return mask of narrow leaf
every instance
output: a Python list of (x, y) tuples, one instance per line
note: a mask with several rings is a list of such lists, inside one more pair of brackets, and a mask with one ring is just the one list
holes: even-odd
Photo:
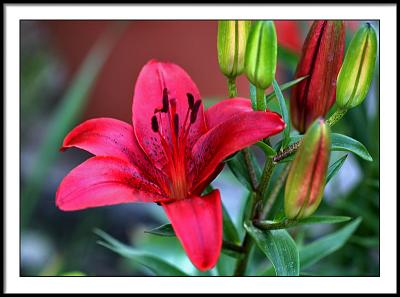
[(143, 232), (147, 233), (160, 236), (164, 236), (171, 237), (175, 236), (175, 234), (171, 224), (165, 224), (150, 230), (146, 230)]
[(281, 90), (276, 80), (274, 78), (273, 83), (273, 87), (276, 95), (278, 99), (281, 111), (281, 114), (284, 121), (286, 123), (286, 127), (283, 132), (283, 137), (282, 148), (284, 148), (289, 144), (290, 138), (290, 121), (289, 114), (287, 108), (286, 103)]
[[(241, 183), (249, 190), (252, 191), (252, 185), (251, 178), (249, 174), (248, 170), (245, 164), (246, 164), (243, 153), (244, 152), (240, 151), (232, 158), (225, 163), (227, 163), (229, 168), (233, 174), (238, 180)], [(260, 168), (253, 155), (250, 150), (251, 162), (255, 171), (256, 175), (258, 179), (260, 175)]]
[(294, 241), (286, 230), (279, 230), (263, 231), (255, 227), (250, 223), (245, 225), (245, 227), (260, 249), (268, 258), (274, 266), (277, 276), (298, 276), (300, 271), (299, 251)]
[[(282, 92), (288, 89), (297, 84), (309, 76), (304, 76), (299, 78), (298, 78), (294, 80), (290, 81), (280, 85), (280, 88)], [(267, 104), (276, 97), (275, 91), (270, 93), (266, 95), (266, 100)]]
[(111, 250), (124, 257), (132, 260), (146, 267), (150, 270), (157, 275), (168, 276), (184, 276), (188, 275), (173, 265), (167, 262), (153, 254), (136, 249), (128, 246), (120, 242), (101, 230), (96, 229), (94, 232), (105, 241), (97, 242), (101, 245)]
[(327, 184), (333, 176), (334, 177), (340, 169), (344, 163), (347, 157), (347, 155), (344, 156), (340, 158), (329, 166), (326, 181)]
[(361, 222), (363, 220), (359, 217), (345, 226), (339, 230), (325, 236), (307, 245), (303, 246), (300, 250), (300, 258), (302, 270), (314, 264), (323, 258), (331, 254), (343, 246), (345, 243), (355, 231)]
[(275, 156), (277, 153), (272, 147), (268, 145), (264, 142), (262, 141), (260, 141), (256, 143), (256, 147), (257, 146), (262, 149), (266, 156), (271, 157)]
[(363, 144), (356, 140), (352, 138), (345, 135), (336, 133), (332, 133), (332, 150), (337, 151), (348, 151), (353, 153), (357, 155), (363, 159), (367, 161), (373, 161), (372, 157), (371, 156), (368, 151)]
[(223, 204), (222, 203), (223, 217), (223, 235), (226, 240), (233, 243), (240, 244), (240, 240), (239, 235), (235, 226), (228, 212)]

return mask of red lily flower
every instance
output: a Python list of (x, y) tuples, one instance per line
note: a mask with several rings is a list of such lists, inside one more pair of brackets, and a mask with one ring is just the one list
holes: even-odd
[(237, 98), (222, 101), (204, 112), (198, 89), (186, 72), (177, 65), (170, 63), (163, 63), (152, 60), (141, 71), (136, 84), (133, 102), (133, 126), (115, 119), (101, 118), (86, 121), (74, 129), (66, 136), (62, 148), (77, 147), (96, 155), (71, 171), (64, 179), (57, 190), (56, 203), (59, 208), (66, 211), (130, 202), (156, 202), (163, 207), (176, 233), (191, 261), (199, 269), (204, 271), (212, 268), (218, 260), (222, 243), (222, 215), (220, 194), (217, 189), (204, 196), (200, 196), (204, 189), (222, 170), (224, 159), (237, 151), (284, 129), (285, 124), (278, 114), (271, 112), (253, 112), (249, 99)]

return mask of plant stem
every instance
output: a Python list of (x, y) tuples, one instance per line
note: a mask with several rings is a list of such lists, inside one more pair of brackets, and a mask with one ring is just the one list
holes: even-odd
[(266, 109), (265, 92), (264, 90), (257, 87), (256, 88), (256, 94), (257, 110), (261, 111), (265, 111)]
[(331, 128), (334, 124), (335, 124), (346, 114), (347, 110), (347, 109), (338, 108), (329, 118), (326, 122)]
[(232, 98), (237, 97), (237, 93), (236, 78), (228, 78), (228, 86), (229, 98)]
[(261, 219), (265, 219), (269, 213), (272, 208), (284, 183), (289, 172), (290, 166), (288, 163), (283, 169), (280, 175), (276, 181), (269, 197), (269, 198), (266, 203), (260, 217)]
[[(285, 149), (278, 153), (273, 159), (274, 163), (277, 163), (292, 154), (296, 152), (299, 147), (300, 147), (302, 140), (300, 140), (290, 145)], [(326, 120), (326, 124), (330, 126), (331, 127), (337, 123), (346, 113), (348, 109), (343, 109), (339, 108)]]
[(240, 254), (244, 252), (243, 251), (242, 247), (238, 245), (231, 242), (227, 241), (224, 240), (222, 246), (223, 249), (229, 250)]
[(244, 159), (245, 160), (245, 164), (251, 180), (251, 183), (253, 191), (256, 191), (257, 187), (257, 178), (255, 170), (251, 160), (251, 155), (250, 148), (246, 147), (248, 148), (246, 148), (242, 150)]
[[(272, 161), (272, 159), (267, 159), (260, 182), (255, 193), (255, 198), (252, 204), (252, 220), (259, 220), (261, 213), (258, 208), (262, 205), (263, 197), (268, 186), (273, 169), (275, 165)], [(246, 232), (245, 237), (242, 244), (243, 255), (238, 261), (235, 269), (234, 276), (241, 276), (245, 273), (250, 252), (252, 245), (252, 240), (248, 232)]]

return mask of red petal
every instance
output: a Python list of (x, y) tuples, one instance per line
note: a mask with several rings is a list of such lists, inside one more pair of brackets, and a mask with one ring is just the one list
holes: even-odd
[(110, 156), (119, 158), (130, 162), (140, 170), (145, 175), (150, 179), (159, 181), (159, 184), (163, 184), (162, 181), (166, 179), (164, 178), (162, 172), (156, 171), (145, 153), (137, 142), (132, 125), (130, 125), (122, 121), (110, 118), (99, 118), (86, 121), (73, 129), (65, 138), (61, 150), (64, 150), (71, 147), (78, 147), (98, 156)]
[[(200, 95), (196, 86), (187, 73), (180, 67), (171, 63), (163, 63), (152, 60), (143, 67), (140, 73), (136, 83), (132, 110), (134, 127), (137, 138), (143, 149), (153, 162), (161, 169), (166, 163), (166, 159), (159, 139), (159, 135), (153, 131), (151, 124), (155, 109), (162, 108), (163, 89), (167, 87), (169, 98), (176, 98), (176, 110), (179, 117), (179, 123), (183, 124), (188, 108), (188, 104), (187, 93), (191, 93), (194, 97), (195, 101), (200, 100)], [(198, 113), (196, 122), (192, 124), (188, 140), (188, 147), (191, 148), (194, 143), (206, 130), (203, 108), (201, 105)], [(166, 138), (171, 141), (171, 131), (167, 113), (159, 113), (163, 118), (162, 123), (158, 123), (160, 129)]]
[(236, 115), (240, 112), (249, 112), (253, 111), (250, 100), (243, 98), (234, 98), (230, 99), (226, 99), (214, 105), (207, 109), (205, 113), (206, 121), (208, 129), (211, 129), (223, 122)]
[(219, 190), (215, 190), (203, 197), (192, 197), (180, 200), (167, 204), (162, 204), (177, 236), (191, 261), (199, 270), (204, 271), (213, 268), (218, 260), (222, 245), (222, 210)]
[(218, 165), (228, 156), (254, 143), (270, 136), (278, 133), (285, 128), (285, 123), (277, 113), (267, 111), (265, 112), (248, 112), (240, 113), (217, 126), (212, 129), (204, 135), (198, 140), (193, 148), (194, 167), (191, 173), (193, 177), (193, 189), (214, 172)]
[(161, 190), (154, 184), (144, 179), (133, 165), (124, 160), (113, 157), (105, 157), (100, 156), (91, 158), (72, 170), (62, 181), (56, 193), (56, 203), (59, 208), (66, 211), (83, 209), (87, 208), (131, 202), (150, 202), (167, 201), (162, 195)]

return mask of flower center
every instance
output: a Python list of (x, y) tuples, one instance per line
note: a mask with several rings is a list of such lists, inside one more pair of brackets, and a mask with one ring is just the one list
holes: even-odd
[(168, 91), (165, 87), (163, 90), (162, 108), (155, 109), (154, 114), (151, 119), (152, 130), (159, 135), (160, 140), (163, 150), (168, 161), (169, 181), (169, 189), (167, 189), (171, 197), (178, 199), (184, 199), (189, 193), (189, 186), (186, 170), (187, 166), (186, 150), (187, 138), (189, 134), (191, 126), (196, 121), (198, 112), (201, 104), (201, 100), (196, 101), (191, 93), (187, 93), (188, 107), (184, 120), (182, 122), (176, 110), (176, 106), (177, 102), (175, 98), (168, 98)]

